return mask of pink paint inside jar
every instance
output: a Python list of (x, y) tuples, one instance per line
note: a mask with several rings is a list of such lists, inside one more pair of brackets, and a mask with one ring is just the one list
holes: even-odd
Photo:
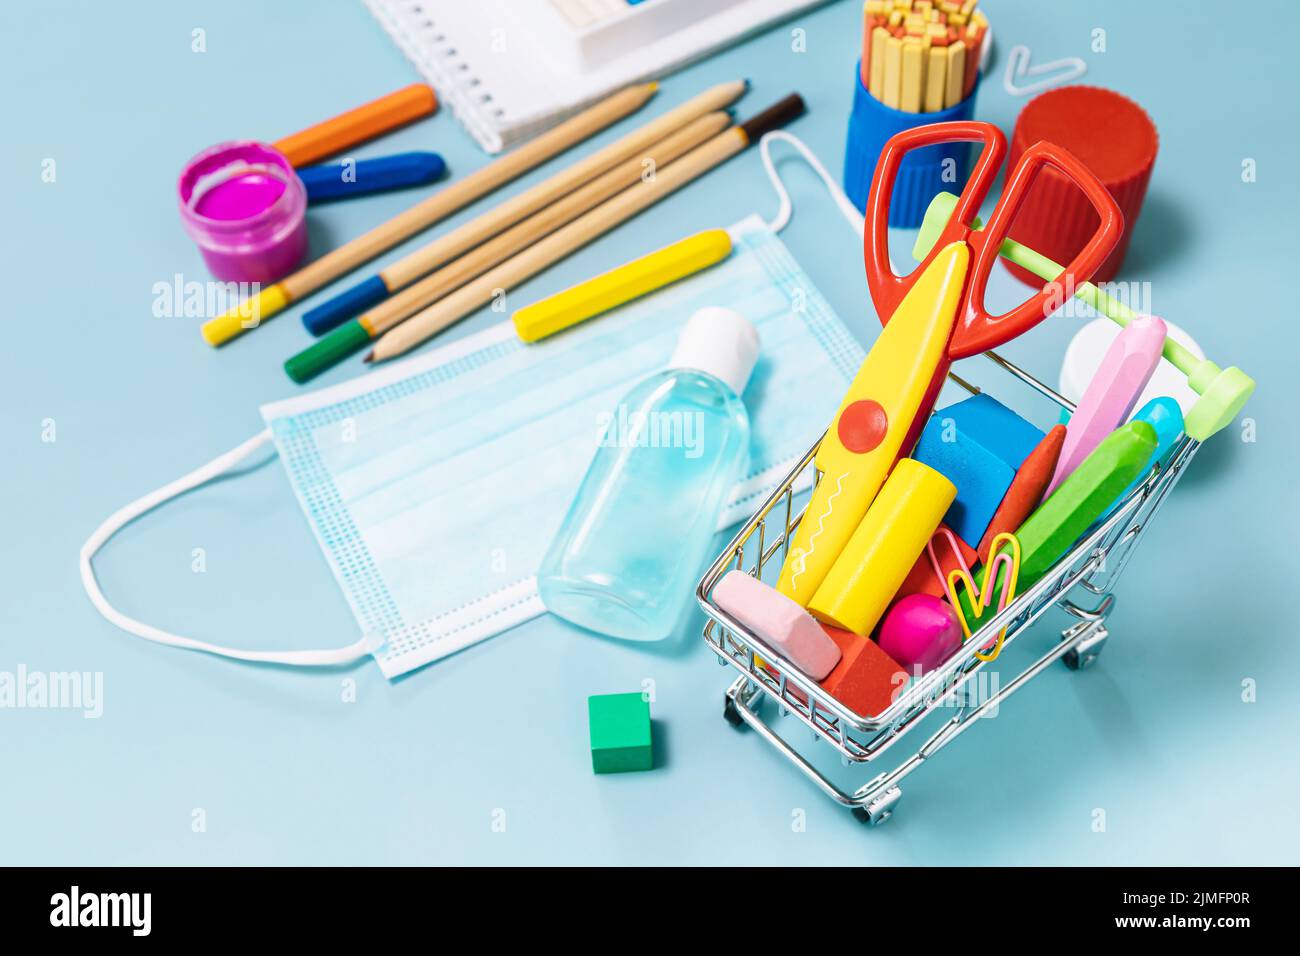
[(225, 281), (273, 282), (291, 273), (307, 252), (306, 190), (288, 160), (273, 147), (250, 141), (221, 143), (197, 155), (186, 165), (178, 181), (179, 203), (183, 226), (198, 246), (212, 275)]

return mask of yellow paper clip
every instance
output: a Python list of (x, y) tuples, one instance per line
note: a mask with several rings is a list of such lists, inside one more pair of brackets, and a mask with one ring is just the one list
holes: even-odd
[[(948, 542), (956, 558), (957, 567), (950, 572), (944, 582), (949, 600), (960, 623), (966, 640), (971, 638), (972, 632), (959, 597), (958, 584), (964, 584), (969, 594), (974, 620), (979, 620), (992, 602), (1000, 571), (1005, 568), (1004, 585), (998, 597), (998, 612), (1004, 610), (1015, 598), (1021, 554), (1018, 538), (1012, 533), (1002, 532), (994, 537), (990, 550), (990, 559), (983, 569), (982, 585), (977, 587), (969, 568), (954, 539)], [(985, 663), (994, 660), (999, 656), (1007, 630), (1005, 626), (992, 643), (992, 650), (976, 652), (976, 657)], [(937, 573), (942, 577), (942, 568), (933, 552), (933, 537), (927, 547), (930, 560)], [(941, 527), (934, 536), (946, 535), (951, 539), (951, 532)], [(1009, 549), (1002, 550), (1003, 545), (1010, 545)]]

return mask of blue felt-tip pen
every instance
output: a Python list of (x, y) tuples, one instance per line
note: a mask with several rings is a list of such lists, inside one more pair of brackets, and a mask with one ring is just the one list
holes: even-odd
[(439, 154), (426, 151), (413, 151), (379, 158), (344, 161), (298, 169), (297, 173), (305, 186), (309, 205), (427, 184), (439, 179), (446, 171), (446, 164)]

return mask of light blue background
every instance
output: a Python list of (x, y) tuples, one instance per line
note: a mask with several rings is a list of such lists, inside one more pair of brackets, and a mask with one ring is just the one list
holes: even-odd
[[(909, 780), (895, 820), (870, 832), (750, 735), (735, 732), (720, 718), (725, 672), (693, 633), (650, 649), (600, 640), (542, 618), (390, 685), (371, 662), (324, 673), (245, 665), (151, 645), (107, 625), (82, 595), (75, 559), (84, 538), (114, 509), (231, 447), (260, 428), (258, 404), (298, 393), (279, 364), (308, 341), (294, 310), (219, 352), (201, 343), (195, 319), (153, 317), (154, 282), (208, 277), (175, 212), (174, 177), (190, 154), (227, 137), (275, 138), (418, 78), (359, 2), (40, 4), (15, 5), (0, 36), (0, 237), (4, 275), (1, 670), (102, 671), (105, 713), (91, 721), (74, 711), (0, 710), (0, 863), (288, 863), (601, 862), (938, 864), (1297, 862), (1297, 703), (1295, 422), (1297, 339), (1292, 297), (1297, 138), (1279, 106), (1297, 94), (1291, 48), (1214, 21), (1212, 4), (985, 0), (998, 45), (993, 78), (983, 84), (976, 116), (1009, 130), (1023, 101), (1002, 91), (1001, 72), (1012, 44), (1029, 44), (1037, 62), (1077, 54), (1089, 63), (1087, 81), (1122, 90), (1147, 108), (1160, 129), (1160, 155), (1123, 277), (1152, 282), (1154, 310), (1191, 330), (1211, 356), (1257, 377), (1252, 444), (1235, 425), (1203, 448), (1121, 582), (1110, 645), (1094, 670), (1074, 676), (1057, 665)], [(353, 620), (274, 461), (174, 503), (117, 535), (97, 564), (106, 593), (127, 613), (196, 637), (249, 647), (345, 645), (356, 638)], [(845, 2), (814, 12), (671, 77), (650, 109), (656, 113), (723, 79), (751, 78), (744, 115), (797, 88), (811, 109), (793, 128), (838, 174), (859, 40), (859, 3)], [(686, 234), (776, 207), (755, 153), (745, 154), (519, 290), (515, 302), (530, 300)], [(864, 344), (877, 334), (857, 245), (809, 172), (786, 163), (798, 211), (784, 239)], [(651, 773), (598, 778), (589, 771), (585, 696), (636, 689), (653, 679), (662, 766)], [(355, 152), (359, 156), (434, 147), (459, 176), (487, 159), (446, 112)], [(318, 253), (386, 219), (416, 198), (399, 193), (311, 211), (313, 247)], [(1006, 350), (1051, 383), (1078, 319), (1056, 318)], [(1272, 36), (1291, 36), (1300, 20), (1293, 5), (1275, 1), (1258, 18)], [(1050, 409), (1012, 393), (1008, 398), (1045, 425)], [(478, 313), (440, 341), (485, 327), (497, 315)], [(1002, 384), (978, 358), (965, 364), (972, 378)], [(510, 187), (512, 193), (569, 162), (566, 156)], [(191, 550), (206, 549), (207, 573), (191, 573)], [(792, 53), (790, 29), (806, 30), (807, 53)], [(207, 53), (190, 52), (193, 28), (206, 29)], [(327, 384), (361, 373), (354, 361), (325, 377)], [(1093, 28), (1106, 29), (1106, 53), (1089, 51)], [(1241, 702), (1245, 679), (1258, 681), (1258, 703)], [(1246, 157), (1258, 161), (1258, 182), (1241, 182)], [(56, 183), (40, 181), (45, 158), (57, 161)], [(606, 142), (645, 118), (638, 115), (597, 139)], [(356, 703), (341, 702), (344, 680), (356, 680)], [(56, 422), (57, 441), (42, 442), (44, 420)], [(206, 832), (192, 832), (194, 810), (206, 812)], [(1095, 809), (1105, 809), (1106, 833), (1093, 832)]]

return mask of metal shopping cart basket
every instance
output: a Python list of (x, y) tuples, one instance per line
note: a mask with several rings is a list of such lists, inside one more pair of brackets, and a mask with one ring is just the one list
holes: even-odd
[[(853, 713), (711, 600), (714, 585), (733, 567), (762, 578), (765, 567), (783, 564), (789, 540), (804, 514), (794, 512), (795, 489), (808, 483), (818, 445), (811, 447), (708, 569), (697, 587), (697, 598), (708, 616), (702, 635), (721, 663), (735, 668), (740, 674), (725, 692), (725, 718), (735, 726), (752, 728), (832, 799), (847, 807), (862, 821), (874, 825), (890, 818), (901, 796), (900, 782), (1058, 659), (1073, 671), (1093, 664), (1109, 636), (1105, 621), (1114, 601), (1111, 591), (1153, 517), (1201, 444), (1185, 435), (1127, 496), (1039, 580), (972, 636), (946, 663), (908, 685), (885, 711), (872, 717)], [(1005, 626), (1004, 656), (1011, 644), (1053, 606), (1077, 619), (1062, 631), (1060, 641), (981, 701), (972, 682), (987, 664), (975, 655)], [(816, 739), (831, 744), (847, 766), (862, 764), (877, 772), (855, 790), (842, 789), (803, 755), (763, 716), (762, 705), (770, 699), (771, 707), (811, 729)], [(952, 714), (911, 753), (890, 762), (886, 756), (900, 741), (941, 710)], [(1073, 413), (1074, 404), (994, 352), (984, 354), (1016, 379)], [(950, 378), (973, 393), (979, 390), (950, 372)], [(774, 662), (771, 670), (758, 661), (758, 657)]]

